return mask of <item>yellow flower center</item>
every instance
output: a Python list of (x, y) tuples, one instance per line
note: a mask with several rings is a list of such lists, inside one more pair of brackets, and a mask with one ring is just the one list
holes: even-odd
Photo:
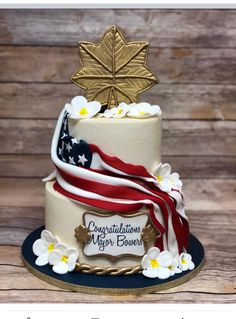
[(171, 270), (175, 269), (174, 268), (173, 265), (170, 265), (168, 268)]
[(182, 259), (182, 264), (187, 264), (187, 260), (186, 259)]
[(123, 110), (121, 107), (119, 110), (118, 108), (117, 114), (120, 115), (122, 114)]
[(158, 182), (161, 182), (162, 180), (162, 176), (158, 175), (156, 178)]
[(153, 268), (158, 268), (159, 264), (157, 260), (155, 259), (151, 259), (150, 261), (152, 269)]
[(144, 115), (146, 113), (143, 111), (139, 111), (140, 116), (141, 115)]
[(61, 261), (67, 263), (68, 261), (68, 257), (63, 255), (61, 259)]
[(48, 251), (51, 252), (53, 251), (55, 246), (54, 243), (50, 243), (48, 246)]
[(85, 108), (81, 108), (79, 112), (79, 115), (84, 116), (82, 115), (87, 115), (88, 113), (87, 109)]

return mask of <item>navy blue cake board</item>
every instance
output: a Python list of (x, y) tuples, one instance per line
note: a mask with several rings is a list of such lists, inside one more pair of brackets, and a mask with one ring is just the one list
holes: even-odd
[(194, 270), (190, 271), (186, 271), (175, 275), (165, 280), (147, 278), (141, 274), (112, 276), (110, 275), (102, 275), (86, 274), (75, 271), (64, 275), (59, 275), (53, 272), (50, 265), (40, 267), (35, 264), (36, 257), (32, 250), (32, 245), (40, 236), (44, 226), (43, 226), (31, 232), (22, 245), (22, 259), (27, 269), (36, 276), (42, 280), (48, 283), (64, 289), (82, 293), (102, 295), (139, 295), (156, 292), (177, 286), (193, 278), (201, 269), (204, 263), (204, 250), (202, 245), (198, 239), (194, 235), (190, 234), (188, 253), (190, 253), (195, 264)]

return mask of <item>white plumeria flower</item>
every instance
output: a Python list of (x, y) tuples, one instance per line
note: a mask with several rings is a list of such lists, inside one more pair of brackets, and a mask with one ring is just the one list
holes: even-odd
[(114, 108), (110, 109), (106, 109), (104, 113), (103, 114), (102, 113), (100, 117), (111, 118), (113, 117), (113, 115), (115, 112)]
[(101, 109), (101, 105), (100, 103), (96, 101), (88, 102), (86, 98), (82, 96), (77, 96), (72, 99), (71, 104), (67, 103), (65, 106), (65, 110), (69, 113), (69, 117), (72, 119), (81, 119), (90, 118), (96, 115)]
[(76, 249), (67, 247), (66, 245), (62, 244), (58, 243), (60, 244), (57, 244), (54, 251), (50, 254), (49, 259), (49, 264), (54, 266), (52, 267), (53, 271), (58, 274), (66, 274), (67, 272), (71, 272), (75, 269), (76, 265), (76, 262), (78, 258), (78, 252)]
[[(121, 118), (125, 117), (127, 113), (129, 110), (129, 106), (125, 103), (120, 103), (117, 107), (109, 109), (106, 110), (102, 115), (103, 117), (108, 118)], [(99, 117), (101, 117), (100, 115)]]
[(159, 248), (153, 247), (148, 250), (147, 254), (143, 256), (141, 263), (141, 264), (143, 271), (142, 270), (143, 275), (147, 277), (152, 278), (166, 279), (170, 277), (171, 273), (170, 269), (168, 268), (171, 266), (172, 262), (172, 257), (171, 253), (167, 251), (164, 251), (160, 252)]
[(112, 109), (116, 111), (113, 113), (113, 117), (115, 117), (120, 118), (125, 117), (128, 112), (130, 108), (128, 107), (130, 106), (125, 103), (120, 103), (117, 108), (114, 108)]
[(171, 174), (169, 178), (170, 180), (170, 182), (172, 186), (172, 188), (179, 190), (181, 190), (182, 186), (182, 180), (181, 182), (180, 177), (178, 173), (175, 172)]
[(146, 118), (154, 116), (158, 116), (161, 115), (161, 110), (159, 106), (157, 105), (151, 105), (148, 103), (142, 103), (136, 104), (138, 103), (133, 103), (129, 105), (129, 111), (127, 115), (128, 117), (139, 118)]
[(48, 230), (43, 230), (41, 233), (41, 238), (35, 241), (32, 248), (33, 248), (33, 253), (38, 257), (35, 262), (37, 266), (43, 266), (47, 264), (48, 264), (50, 254), (54, 251), (55, 247), (59, 242), (59, 240), (58, 238), (53, 236)]
[(182, 253), (179, 257), (179, 268), (183, 271), (189, 270), (193, 270), (195, 267), (194, 263), (192, 261), (192, 257), (191, 255), (186, 253)]
[(163, 191), (168, 193), (171, 192), (172, 189), (182, 190), (182, 182), (178, 173), (174, 172), (175, 173), (171, 173), (171, 167), (170, 165), (166, 163), (164, 164), (160, 163), (156, 170), (154, 174), (155, 177), (157, 182), (157, 186)]
[(171, 166), (167, 163), (164, 164), (160, 163), (160, 164), (157, 168), (154, 174), (155, 178), (156, 178), (157, 184), (160, 189), (161, 190), (168, 193), (170, 192), (172, 188), (172, 184), (170, 179), (171, 171)]
[(177, 273), (181, 273), (182, 271), (178, 268), (179, 264), (178, 260), (175, 258), (173, 258), (172, 261), (171, 265), (168, 267), (170, 270), (170, 275), (172, 276), (176, 274)]

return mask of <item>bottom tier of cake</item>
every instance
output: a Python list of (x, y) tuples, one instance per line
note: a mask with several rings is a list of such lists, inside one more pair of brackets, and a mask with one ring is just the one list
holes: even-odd
[[(95, 245), (89, 248), (87, 256), (85, 254), (84, 244), (78, 241), (76, 237), (75, 230), (81, 225), (85, 223), (84, 215), (87, 211), (92, 214), (105, 217), (114, 216), (113, 212), (107, 212), (77, 203), (71, 200), (54, 190), (53, 184), (56, 183), (51, 181), (46, 183), (45, 190), (46, 197), (45, 214), (45, 228), (60, 239), (60, 241), (70, 247), (76, 248), (79, 253), (79, 263), (88, 265), (87, 268), (92, 267), (116, 267), (120, 268), (127, 267), (136, 268), (140, 266), (141, 259), (147, 249), (154, 245), (154, 241), (149, 241), (148, 244), (138, 246), (134, 244), (134, 239), (127, 234), (127, 238), (133, 241), (134, 245), (131, 247), (120, 247), (120, 251), (124, 250), (125, 254), (119, 254), (115, 256), (111, 256), (117, 247), (110, 247), (110, 253), (109, 254), (101, 252), (101, 256), (96, 256)], [(148, 217), (146, 211), (140, 211), (136, 214), (132, 215), (132, 219), (134, 218), (138, 218), (138, 223), (142, 223), (144, 225), (148, 224)], [(121, 240), (124, 235), (120, 235), (120, 246), (122, 246), (125, 242)], [(97, 222), (107, 223), (105, 218), (102, 221), (98, 220)], [(131, 223), (131, 227), (133, 223), (137, 224), (135, 219)], [(104, 251), (108, 251), (109, 247), (106, 247)], [(113, 220), (110, 226), (114, 226)], [(140, 255), (135, 257), (133, 253)], [(92, 254), (92, 256), (88, 256), (88, 254)], [(142, 253), (142, 246), (144, 250)]]

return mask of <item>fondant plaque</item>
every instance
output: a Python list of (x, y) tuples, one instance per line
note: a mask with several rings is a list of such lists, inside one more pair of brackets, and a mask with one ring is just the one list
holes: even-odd
[(116, 214), (112, 215), (102, 215), (88, 212), (84, 214), (84, 224), (90, 233), (90, 237), (84, 247), (84, 255), (89, 256), (107, 255), (107, 257), (118, 258), (126, 255), (133, 256), (143, 256), (145, 253), (145, 246), (141, 237), (143, 228), (145, 228), (148, 221), (148, 215), (144, 213), (140, 213), (133, 215), (126, 215), (124, 216)]

